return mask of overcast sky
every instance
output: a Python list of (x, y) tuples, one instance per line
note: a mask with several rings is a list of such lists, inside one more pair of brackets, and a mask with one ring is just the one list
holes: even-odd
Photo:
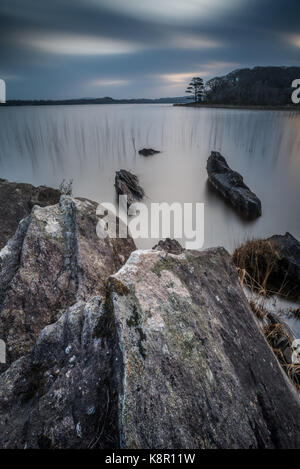
[(206, 80), (214, 76), (222, 75), (234, 69), (259, 65), (300, 65), (300, 0), (0, 0), (0, 77), (7, 81), (7, 99), (94, 97), (109, 96), (117, 98), (183, 96), (186, 84), (190, 77), (198, 74)]

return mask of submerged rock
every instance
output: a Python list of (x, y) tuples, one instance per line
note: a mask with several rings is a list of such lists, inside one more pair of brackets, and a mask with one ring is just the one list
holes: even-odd
[(137, 176), (126, 170), (122, 169), (116, 172), (115, 179), (115, 186), (116, 192), (118, 196), (122, 195), (127, 196), (127, 205), (128, 207), (132, 204), (138, 201), (142, 200), (145, 194), (143, 188), (139, 185), (139, 181)]
[(161, 250), (135, 251), (117, 274), (111, 276), (106, 286), (105, 299), (96, 297), (85, 303), (79, 302), (62, 314), (57, 322), (46, 327), (41, 333), (32, 352), (14, 363), (0, 378), (0, 448), (112, 448), (295, 448), (300, 446), (300, 410), (299, 397), (281, 369), (258, 326), (240, 285), (236, 270), (228, 253), (223, 248), (200, 251), (185, 251), (178, 256)]
[(270, 294), (275, 293), (279, 294), (292, 298), (300, 298), (300, 242), (289, 233), (284, 235), (275, 235), (269, 238), (261, 240), (253, 240), (248, 242), (236, 249), (233, 255), (233, 259), (238, 268), (248, 273), (248, 277), (244, 279), (249, 283), (254, 283), (248, 285), (261, 292)]
[[(31, 215), (21, 222), (15, 235), (0, 252), (0, 338), (5, 341), (7, 349), (7, 363), (9, 364), (31, 350), (41, 330), (47, 325), (55, 321), (60, 313), (79, 300), (88, 300), (91, 296), (104, 294), (105, 289), (104, 285), (108, 276), (116, 271), (121, 267), (135, 247), (133, 239), (98, 239), (96, 232), (98, 219), (96, 215), (97, 204), (86, 200), (79, 200), (66, 196), (62, 196), (59, 204), (45, 207), (34, 206)], [(0, 370), (4, 369), (6, 365), (0, 365)]]
[(160, 153), (160, 151), (155, 150), (151, 148), (144, 148), (141, 150), (139, 150), (139, 154), (146, 157), (148, 156), (152, 156), (156, 154)]
[(30, 214), (33, 205), (45, 206), (57, 204), (61, 194), (59, 190), (54, 189), (44, 186), (35, 187), (30, 184), (17, 183), (13, 182), (9, 182), (3, 179), (0, 179), (0, 233), (0, 249), (2, 249), (8, 241), (14, 234), (21, 220)]
[(229, 167), (224, 157), (218, 152), (212, 151), (207, 163), (207, 167), (208, 179), (211, 185), (245, 217), (250, 219), (259, 217), (262, 213), (261, 207), (261, 203), (257, 196), (246, 186), (241, 175)]

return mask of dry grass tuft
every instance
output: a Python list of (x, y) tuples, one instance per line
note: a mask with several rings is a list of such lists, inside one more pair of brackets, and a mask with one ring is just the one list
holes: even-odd
[(287, 365), (286, 366), (286, 372), (289, 377), (294, 384), (298, 392), (300, 393), (300, 365), (298, 364), (289, 364)]
[(300, 319), (300, 307), (291, 311), (294, 316), (299, 319)]
[(277, 342), (283, 337), (285, 337), (291, 346), (291, 342), (289, 337), (285, 331), (281, 323), (268, 323), (263, 329), (264, 334), (269, 343), (273, 346), (271, 347), (276, 350), (276, 342)]
[(238, 269), (238, 272), (242, 283), (248, 287), (252, 291), (264, 296), (268, 296), (272, 294), (278, 294), (282, 296), (288, 296), (288, 283), (285, 278), (281, 278), (279, 265), (281, 258), (280, 254), (273, 243), (267, 240), (250, 240), (235, 250), (233, 254), (233, 260)]
[(253, 312), (259, 321), (264, 321), (265, 317), (265, 313), (261, 307), (253, 301), (251, 300), (249, 303), (251, 308)]

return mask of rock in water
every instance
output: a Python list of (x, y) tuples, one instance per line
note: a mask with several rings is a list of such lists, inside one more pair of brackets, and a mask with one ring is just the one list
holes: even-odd
[(124, 267), (109, 279), (104, 300), (97, 296), (86, 303), (79, 302), (62, 314), (59, 320), (42, 331), (32, 352), (14, 363), (0, 378), (0, 448), (109, 448), (296, 448), (300, 446), (300, 410), (299, 397), (285, 375), (259, 329), (240, 285), (235, 268), (228, 253), (223, 248), (200, 251), (184, 251), (180, 256), (156, 250), (133, 252)]
[(160, 151), (155, 150), (151, 148), (144, 148), (141, 150), (139, 150), (139, 154), (146, 157), (148, 156), (152, 156), (156, 154), (160, 153)]
[(115, 179), (115, 186), (116, 192), (118, 196), (123, 195), (127, 196), (127, 205), (128, 207), (132, 204), (140, 200), (142, 200), (145, 194), (144, 191), (140, 185), (137, 176), (126, 170), (122, 169), (122, 170), (116, 172)]
[(224, 157), (218, 152), (212, 151), (207, 163), (207, 167), (208, 179), (211, 185), (245, 217), (251, 219), (261, 216), (262, 212), (261, 207), (261, 203), (257, 196), (247, 187), (243, 181), (243, 177), (238, 173), (232, 170), (228, 165)]
[[(105, 289), (104, 285), (109, 275), (117, 271), (127, 259), (135, 247), (133, 239), (98, 239), (96, 232), (98, 219), (96, 215), (97, 204), (86, 200), (79, 200), (66, 196), (62, 196), (59, 204), (46, 207), (34, 206), (31, 215), (21, 223), (15, 235), (0, 252), (0, 338), (5, 341), (7, 349), (7, 363), (9, 364), (31, 350), (41, 330), (47, 325), (55, 321), (59, 313), (79, 300), (85, 301), (94, 295), (104, 294)], [(0, 371), (4, 369), (6, 365), (0, 365)]]
[(0, 249), (2, 249), (8, 241), (14, 234), (21, 220), (29, 215), (34, 204), (35, 205), (44, 206), (58, 204), (61, 193), (58, 190), (43, 186), (35, 187), (29, 184), (10, 182), (3, 179), (0, 179), (0, 233)]

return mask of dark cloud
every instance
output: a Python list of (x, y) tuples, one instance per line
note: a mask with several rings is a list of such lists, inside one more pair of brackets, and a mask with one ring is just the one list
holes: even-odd
[(1, 53), (0, 76), (7, 80), (8, 98), (61, 98), (110, 95), (117, 97), (155, 97), (165, 95), (183, 95), (188, 74), (200, 73), (205, 79), (225, 73), (235, 68), (258, 65), (300, 65), (300, 33), (299, 28), (300, 0), (188, 0), (153, 0), (149, 2), (143, 0), (21, 0), (0, 0), (0, 47)]

